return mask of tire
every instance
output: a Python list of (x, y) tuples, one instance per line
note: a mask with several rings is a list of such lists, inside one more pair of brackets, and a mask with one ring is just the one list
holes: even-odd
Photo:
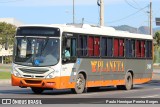
[(31, 87), (31, 90), (36, 94), (41, 94), (44, 90), (45, 89), (35, 87)]
[(133, 78), (130, 72), (128, 72), (125, 76), (125, 85), (119, 85), (118, 84), (117, 89), (122, 90), (131, 90), (133, 87)]
[(73, 91), (71, 92), (78, 94), (80, 94), (84, 92), (85, 90), (86, 83), (86, 79), (85, 79), (83, 74), (80, 73), (80, 75), (79, 73), (76, 79), (76, 81), (75, 88), (70, 90)]

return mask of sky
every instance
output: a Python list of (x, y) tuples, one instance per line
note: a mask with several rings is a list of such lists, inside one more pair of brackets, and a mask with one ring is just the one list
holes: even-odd
[[(73, 17), (72, 12), (73, 0), (0, 0), (0, 18), (14, 18), (24, 23), (25, 24), (59, 24), (72, 23), (73, 19), (71, 18)], [(150, 0), (104, 0), (105, 6), (105, 26), (114, 26), (127, 25), (135, 27), (144, 26), (148, 26), (149, 24), (149, 12), (148, 14), (149, 8), (149, 4)], [(84, 23), (98, 25), (99, 23), (99, 15), (100, 11), (98, 6), (97, 4), (97, 0), (74, 0), (75, 2), (75, 19), (76, 23), (80, 23), (82, 22), (82, 18), (84, 18)], [(156, 27), (155, 22), (155, 17), (160, 17), (160, 0), (152, 0), (153, 4), (153, 27)]]

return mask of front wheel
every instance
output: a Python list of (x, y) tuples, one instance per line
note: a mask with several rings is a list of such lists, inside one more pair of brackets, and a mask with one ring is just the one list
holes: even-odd
[(36, 87), (31, 87), (31, 90), (36, 94), (41, 94), (44, 90), (44, 89)]
[(124, 90), (131, 90), (133, 87), (133, 78), (130, 72), (128, 72), (125, 76), (125, 85), (119, 85), (118, 84), (117, 89)]
[(77, 94), (80, 94), (84, 92), (85, 91), (86, 79), (85, 79), (83, 74), (79, 73), (81, 74), (78, 74), (76, 81), (75, 88), (70, 90), (73, 90), (71, 91)]

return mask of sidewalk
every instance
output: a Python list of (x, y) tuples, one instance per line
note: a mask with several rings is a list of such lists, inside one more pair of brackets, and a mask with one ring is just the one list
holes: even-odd
[(12, 65), (10, 64), (0, 64), (0, 72), (10, 72), (11, 70)]
[(0, 79), (0, 86), (3, 84), (11, 84), (11, 79)]

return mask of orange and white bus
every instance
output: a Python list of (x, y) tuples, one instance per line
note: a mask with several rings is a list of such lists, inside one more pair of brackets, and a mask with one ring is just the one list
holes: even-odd
[(153, 66), (152, 65), (152, 39), (153, 39), (151, 35), (137, 34), (122, 31), (118, 31), (113, 28), (109, 27), (96, 27), (85, 24), (80, 26), (70, 25), (65, 25), (27, 25), (18, 27), (16, 32), (15, 39), (13, 58), (12, 81), (12, 86), (18, 86), (22, 88), (31, 87), (32, 91), (37, 94), (41, 94), (44, 90), (53, 89), (70, 89), (77, 93), (83, 93), (85, 89), (106, 86), (115, 86), (119, 89), (124, 89), (128, 90), (132, 89), (134, 84), (141, 84), (150, 81), (152, 77)]

